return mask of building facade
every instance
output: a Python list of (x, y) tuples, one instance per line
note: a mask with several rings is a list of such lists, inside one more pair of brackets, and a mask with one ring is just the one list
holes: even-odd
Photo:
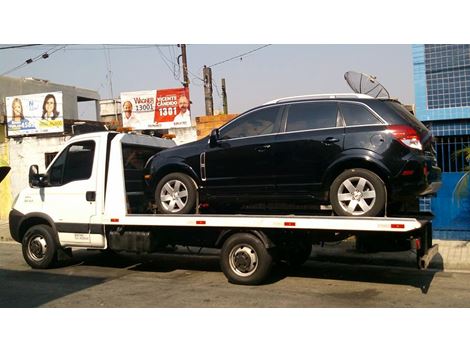
[(436, 197), (424, 199), (422, 205), (433, 210), (435, 217), (433, 224), (436, 238), (445, 239), (470, 240), (470, 193), (460, 191), (457, 187), (460, 181), (466, 178), (466, 170), (469, 165), (464, 153), (459, 153), (462, 149), (470, 146), (470, 45), (424, 44), (426, 45), (413, 45), (413, 60), (416, 112), (416, 116), (432, 130), (439, 165), (443, 172), (443, 186)]

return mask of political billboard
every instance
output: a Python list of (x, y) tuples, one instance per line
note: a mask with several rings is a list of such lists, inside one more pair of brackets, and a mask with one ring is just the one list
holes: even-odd
[(54, 133), (60, 133), (64, 131), (63, 113), (62, 92), (47, 92), (44, 93), (6, 97), (7, 127), (7, 133), (9, 137), (37, 134)]
[(155, 121), (157, 125), (162, 126), (161, 128), (172, 128), (191, 127), (191, 122), (189, 92), (188, 88), (176, 88), (172, 89), (157, 90), (157, 106), (155, 112)]
[(129, 92), (125, 92), (121, 93), (122, 118), (123, 127), (129, 127), (136, 130), (151, 129), (163, 129), (187, 127), (191, 126), (189, 91), (187, 88), (172, 88), (174, 89), (153, 90)]

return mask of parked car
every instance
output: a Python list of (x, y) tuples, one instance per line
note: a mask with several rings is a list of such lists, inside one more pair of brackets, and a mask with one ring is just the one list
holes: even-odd
[(395, 99), (376, 99), (364, 94), (333, 94), (285, 98), (272, 101), (245, 112), (201, 140), (162, 151), (150, 159), (146, 166), (148, 192), (154, 197), (157, 209), (160, 213), (182, 214), (193, 213), (202, 208), (216, 208), (220, 211), (238, 211), (248, 204), (286, 204), (295, 210), (299, 205), (312, 204), (324, 209), (332, 209), (336, 215), (351, 216), (375, 216), (383, 214), (386, 205), (415, 200), (420, 196), (436, 193), (441, 184), (441, 171), (437, 166), (430, 131)]

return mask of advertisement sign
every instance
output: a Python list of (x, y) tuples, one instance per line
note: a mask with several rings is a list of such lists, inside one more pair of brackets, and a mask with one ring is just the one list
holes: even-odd
[(157, 125), (161, 126), (161, 128), (169, 128), (190, 127), (191, 125), (189, 90), (186, 88), (177, 88), (173, 89), (157, 90), (157, 107), (155, 113), (155, 121)]
[(186, 127), (191, 127), (189, 95), (189, 90), (186, 88), (173, 88), (175, 89), (154, 90), (130, 92), (121, 93), (121, 97), (122, 117), (123, 127), (130, 127), (137, 130), (148, 129), (164, 129)]
[(121, 93), (122, 119), (123, 127), (130, 127), (137, 130), (144, 129), (150, 129), (154, 128), (155, 103), (156, 97), (156, 90), (149, 90), (147, 91), (141, 91)]
[(64, 131), (62, 96), (62, 92), (53, 92), (49, 93), (45, 93), (7, 97), (6, 98), (7, 126), (7, 133), (9, 137), (33, 134), (60, 133)]

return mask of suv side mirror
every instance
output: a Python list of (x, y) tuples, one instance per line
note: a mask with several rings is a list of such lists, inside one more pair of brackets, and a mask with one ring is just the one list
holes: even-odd
[(29, 169), (29, 183), (30, 187), (43, 187), (45, 184), (45, 175), (41, 174), (39, 174), (39, 170), (38, 165), (31, 165)]
[(215, 147), (219, 145), (219, 140), (220, 136), (219, 133), (219, 129), (215, 128), (217, 129), (213, 129), (211, 132), (209, 141), (210, 147)]

